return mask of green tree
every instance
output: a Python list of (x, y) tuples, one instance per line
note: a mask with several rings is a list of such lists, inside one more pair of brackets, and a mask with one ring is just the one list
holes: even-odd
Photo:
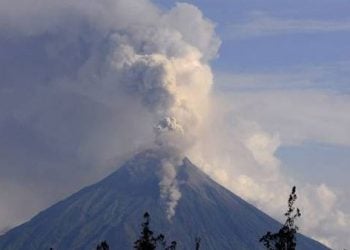
[(284, 214), (287, 218), (284, 224), (280, 230), (276, 233), (267, 232), (259, 241), (263, 243), (265, 247), (269, 250), (295, 250), (296, 246), (296, 235), (299, 228), (295, 223), (296, 219), (301, 216), (299, 208), (295, 208), (294, 204), (297, 198), (296, 191), (296, 187), (294, 186), (288, 200), (288, 211)]

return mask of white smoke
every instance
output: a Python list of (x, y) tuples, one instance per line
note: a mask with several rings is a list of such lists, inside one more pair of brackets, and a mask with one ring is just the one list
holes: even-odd
[[(183, 148), (186, 140), (191, 141), (196, 135), (197, 130), (201, 123), (203, 116), (205, 116), (205, 103), (208, 97), (212, 81), (212, 75), (209, 67), (203, 59), (203, 55), (197, 48), (190, 45), (185, 42), (177, 31), (169, 31), (168, 29), (154, 28), (153, 25), (150, 27), (142, 27), (141, 31), (138, 29), (132, 29), (136, 34), (113, 35), (113, 42), (112, 55), (110, 59), (112, 68), (111, 70), (119, 79), (120, 89), (142, 103), (152, 114), (157, 122), (154, 127), (158, 128), (156, 132), (158, 141), (163, 139), (162, 134), (172, 133), (174, 137), (178, 136), (183, 137), (176, 142), (184, 141), (183, 145), (176, 145), (170, 142), (169, 137), (163, 136), (167, 139), (164, 143), (170, 143), (180, 148)], [(138, 44), (142, 44), (141, 49)]]
[[(170, 10), (160, 10), (148, 0), (56, 1), (33, 0), (23, 1), (19, 0), (13, 1), (6, 0), (0, 2), (0, 32), (1, 52), (0, 65), (2, 76), (0, 96), (0, 126), (14, 147), (13, 152), (4, 139), (0, 146), (8, 151), (0, 160), (4, 169), (2, 179), (14, 179), (28, 172), (20, 181), (24, 189), (29, 186), (34, 189), (32, 199), (40, 204), (27, 213), (19, 214), (15, 223), (28, 217), (35, 211), (46, 206), (78, 188), (103, 176), (121, 159), (144, 147), (160, 147), (174, 154), (181, 155), (194, 144), (206, 113), (213, 76), (208, 63), (216, 55), (220, 42), (215, 34), (213, 23), (206, 19), (197, 7), (185, 3), (177, 4)], [(26, 153), (34, 158), (17, 157), (19, 148), (27, 143), (15, 138), (18, 133), (14, 128), (26, 127), (28, 135), (21, 137), (30, 140), (32, 152)], [(168, 183), (165, 179), (174, 178), (167, 188), (170, 200), (178, 199), (175, 176), (165, 172), (161, 187)], [(0, 213), (0, 222), (8, 223), (8, 212)], [(55, 187), (68, 178), (72, 179), (58, 192)], [(5, 192), (17, 194), (8, 184)], [(55, 172), (61, 173), (54, 180), (49, 175)], [(0, 210), (8, 211), (8, 205), (0, 205)], [(44, 185), (49, 194), (41, 195)], [(19, 202), (9, 201), (15, 208)], [(107, 166), (97, 170), (94, 166)], [(73, 176), (70, 168), (76, 168)]]
[(287, 206), (287, 198), (292, 186), (296, 184), (298, 193), (297, 206), (301, 209), (302, 217), (298, 223), (302, 233), (312, 237), (333, 248), (337, 249), (350, 244), (346, 236), (349, 232), (350, 220), (350, 215), (342, 210), (339, 206), (339, 197), (331, 188), (323, 183), (318, 184), (309, 184), (292, 177), (285, 171), (285, 167), (276, 155), (277, 149), (281, 146), (282, 142), (279, 134), (267, 132), (257, 122), (244, 119), (239, 112), (234, 112), (229, 103), (221, 103), (222, 99), (220, 97), (219, 108), (214, 106), (209, 118), (213, 122), (208, 122), (206, 131), (195, 146), (191, 148), (189, 155), (192, 160), (218, 182), (269, 214), (283, 222), (283, 213)]
[[(149, 111), (155, 122), (154, 127), (156, 144), (180, 155), (188, 149), (196, 139), (198, 131), (206, 114), (208, 97), (212, 83), (212, 74), (208, 64), (209, 55), (204, 56), (206, 51), (200, 51), (213, 44), (201, 44), (197, 48), (194, 40), (187, 40), (185, 35), (167, 23), (181, 13), (178, 8), (198, 18), (198, 26), (202, 23), (210, 27), (208, 22), (201, 18), (200, 12), (192, 6), (185, 4), (178, 4), (170, 14), (165, 13), (160, 15), (160, 23), (145, 24), (115, 32), (110, 35), (107, 62), (108, 72), (116, 85), (118, 91), (124, 93), (139, 102)], [(168, 219), (174, 216), (177, 203), (181, 196), (176, 180), (176, 170), (170, 160), (163, 164), (163, 175), (159, 184), (161, 189), (161, 198), (166, 199)], [(183, 14), (178, 17), (185, 18)], [(174, 17), (173, 12), (177, 13)]]
[(161, 178), (160, 184), (159, 182), (161, 198), (165, 201), (166, 205), (166, 211), (168, 220), (171, 221), (172, 218), (175, 214), (175, 210), (178, 203), (181, 197), (181, 193), (179, 189), (177, 180), (176, 179), (176, 168), (173, 163), (168, 161), (169, 160), (166, 160), (162, 162), (162, 167), (160, 172)]

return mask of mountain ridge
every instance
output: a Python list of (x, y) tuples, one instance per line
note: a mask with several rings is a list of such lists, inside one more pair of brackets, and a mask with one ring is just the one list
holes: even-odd
[[(93, 249), (97, 243), (103, 240), (107, 240), (113, 249), (131, 249), (133, 243), (139, 235), (142, 216), (146, 210), (151, 214), (151, 228), (157, 233), (164, 233), (169, 241), (174, 240), (178, 241), (178, 249), (194, 249), (194, 239), (199, 236), (203, 238), (201, 249), (264, 249), (257, 239), (269, 230), (276, 230), (281, 225), (270, 217), (214, 181), (193, 164), (188, 158), (184, 158), (177, 170), (178, 185), (182, 195), (176, 207), (176, 213), (172, 220), (168, 220), (164, 206), (164, 202), (160, 197), (160, 191), (159, 184), (160, 180), (159, 171), (163, 159), (168, 156), (156, 151), (149, 150), (138, 154), (126, 162), (115, 172), (98, 182), (83, 189), (43, 211), (38, 214), (29, 221), (11, 230), (4, 235), (0, 237), (0, 249), (14, 249), (18, 250), (45, 249)], [(329, 249), (314, 240), (298, 235), (298, 249)]]

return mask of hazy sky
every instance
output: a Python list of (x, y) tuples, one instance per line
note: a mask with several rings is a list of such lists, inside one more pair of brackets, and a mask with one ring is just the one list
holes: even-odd
[[(165, 13), (147, 1), (108, 0), (84, 3), (65, 1), (5, 1), (0, 3), (0, 198), (0, 205), (0, 229), (4, 230), (29, 218), (39, 211), (86, 185), (94, 182), (114, 170), (118, 164), (153, 141), (154, 109), (165, 108), (161, 113), (187, 113), (173, 105), (177, 97), (172, 91), (173, 76), (193, 85), (183, 93), (191, 111), (202, 113), (212, 75), (214, 79), (208, 125), (189, 154), (212, 177), (253, 204), (276, 217), (282, 214), (286, 197), (292, 185), (297, 185), (305, 220), (301, 227), (303, 231), (330, 245), (338, 247), (350, 247), (350, 242), (347, 236), (350, 232), (350, 183), (350, 132), (350, 2), (346, 0), (294, 0), (286, 1), (208, 0), (186, 1), (192, 5), (176, 5), (174, 0), (153, 0)], [(169, 83), (170, 89), (158, 92), (146, 91), (163, 82)], [(192, 116), (183, 116), (184, 123), (191, 124)], [(130, 63), (130, 68), (117, 68), (124, 62)], [(119, 86), (128, 83), (127, 91)], [(141, 79), (143, 86), (135, 85)]]

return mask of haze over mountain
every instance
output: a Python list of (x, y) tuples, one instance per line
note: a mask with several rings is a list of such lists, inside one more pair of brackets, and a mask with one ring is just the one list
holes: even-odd
[[(126, 162), (115, 172), (101, 181), (83, 189), (40, 213), (28, 222), (11, 230), (0, 238), (0, 249), (33, 250), (54, 248), (55, 249), (91, 249), (102, 240), (107, 240), (112, 249), (131, 249), (140, 232), (140, 225), (143, 213), (147, 210), (151, 215), (151, 228), (157, 233), (164, 233), (169, 241), (174, 240), (178, 241), (178, 249), (194, 249), (194, 239), (200, 235), (202, 242), (201, 249), (221, 250), (226, 249), (264, 249), (258, 240), (267, 230), (276, 230), (281, 224), (215, 182), (185, 158), (177, 168), (177, 174), (176, 178), (181, 195), (172, 218), (169, 220), (167, 210), (167, 198), (161, 195), (164, 161), (168, 157), (167, 153), (150, 150), (140, 153)], [(299, 235), (297, 241), (297, 249), (314, 250), (329, 249), (313, 240)]]

